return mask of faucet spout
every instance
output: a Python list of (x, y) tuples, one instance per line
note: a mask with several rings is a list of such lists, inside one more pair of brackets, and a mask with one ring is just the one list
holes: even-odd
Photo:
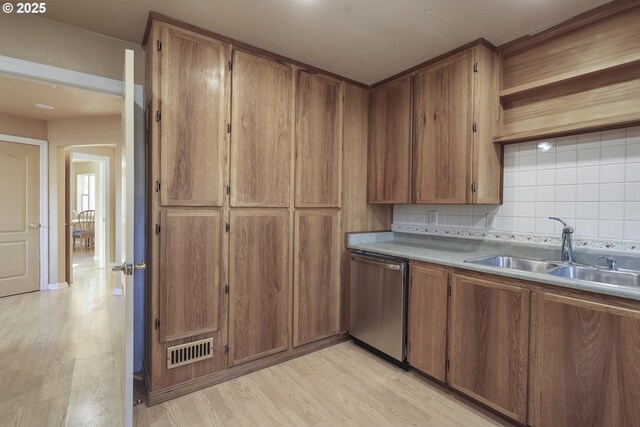
[(574, 228), (568, 225), (566, 222), (559, 218), (555, 217), (549, 217), (549, 219), (558, 221), (563, 225), (562, 236), (562, 261), (569, 264), (573, 263), (573, 251), (572, 236), (574, 232)]

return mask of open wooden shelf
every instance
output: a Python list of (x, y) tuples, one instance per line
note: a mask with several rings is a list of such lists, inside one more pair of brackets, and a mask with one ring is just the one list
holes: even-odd
[(640, 2), (635, 6), (630, 6), (582, 26), (573, 25), (571, 30), (560, 32), (556, 29), (553, 38), (540, 34), (541, 42), (535, 43), (535, 36), (525, 41), (527, 48), (519, 49), (515, 44), (501, 53), (502, 64), (501, 89), (499, 93), (500, 104), (499, 133), (493, 142), (506, 143), (519, 142), (608, 129), (640, 123), (640, 25)]

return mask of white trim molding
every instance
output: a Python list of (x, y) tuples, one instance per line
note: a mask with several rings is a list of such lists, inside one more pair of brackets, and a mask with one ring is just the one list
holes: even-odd
[(48, 290), (53, 291), (63, 289), (69, 287), (68, 283), (66, 282), (60, 282), (58, 283), (54, 283), (48, 284), (47, 288), (45, 289)]
[(40, 235), (39, 282), (40, 291), (48, 289), (49, 273), (49, 208), (48, 203), (49, 199), (48, 154), (48, 141), (17, 136), (12, 135), (0, 134), (0, 140), (14, 143), (37, 146), (39, 147), (39, 153), (40, 193), (39, 198), (40, 210), (39, 219), (40, 227), (39, 231)]

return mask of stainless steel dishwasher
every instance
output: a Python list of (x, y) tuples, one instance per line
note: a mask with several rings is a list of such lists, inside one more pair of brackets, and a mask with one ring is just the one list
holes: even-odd
[(397, 365), (407, 369), (406, 356), (406, 334), (407, 262), (396, 258), (374, 255), (367, 253), (352, 253), (350, 258), (350, 326), (349, 331), (355, 343), (362, 346)]

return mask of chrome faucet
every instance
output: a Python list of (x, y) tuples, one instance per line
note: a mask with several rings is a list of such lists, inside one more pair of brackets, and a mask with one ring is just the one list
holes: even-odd
[(570, 226), (565, 222), (561, 219), (556, 217), (549, 217), (549, 219), (558, 221), (563, 225), (562, 236), (562, 261), (566, 263), (573, 264), (573, 253), (572, 236), (574, 232), (574, 228)]
[(602, 259), (606, 260), (608, 270), (617, 270), (617, 260), (615, 257), (611, 257), (601, 256), (596, 259), (600, 260)]

